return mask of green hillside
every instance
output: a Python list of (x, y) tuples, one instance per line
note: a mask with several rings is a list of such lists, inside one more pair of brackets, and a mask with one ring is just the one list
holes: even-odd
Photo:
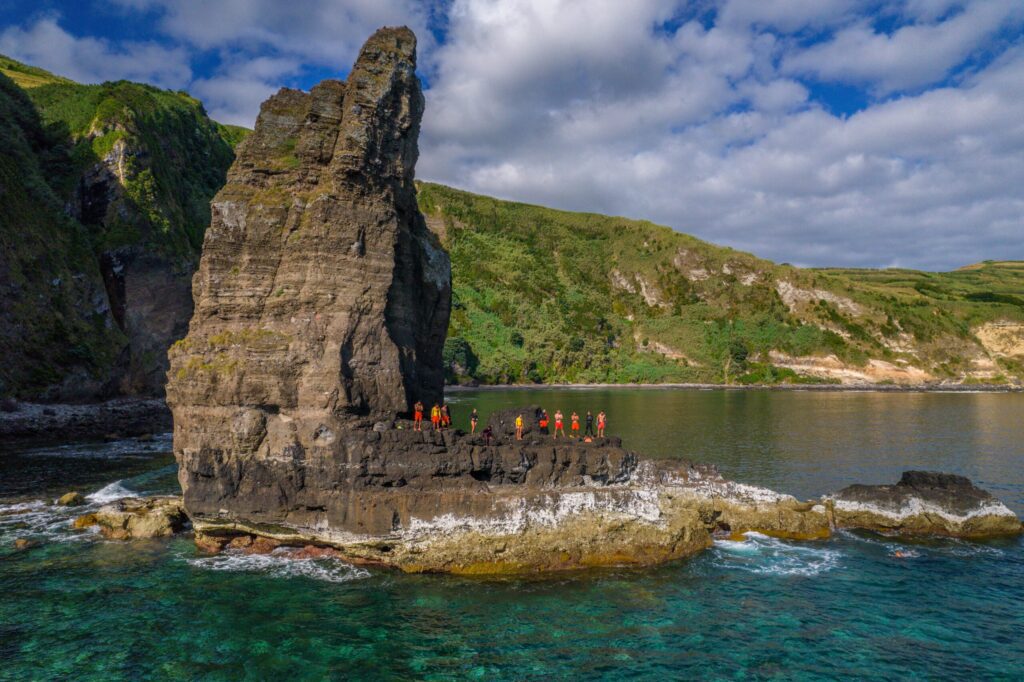
[[(124, 81), (85, 86), (0, 55), (6, 101), (3, 122), (9, 136), (28, 129), (11, 123), (32, 120), (30, 149), (19, 157), (14, 177), (28, 189), (40, 178), (50, 198), (36, 202), (34, 220), (8, 220), (2, 225), (4, 242), (33, 242), (52, 259), (65, 260), (71, 277), (97, 271), (102, 285), (91, 307), (105, 310), (106, 321), (123, 340), (99, 352), (74, 351), (83, 358), (81, 369), (103, 385), (103, 393), (157, 394), (162, 391), (167, 345), (183, 333), (191, 312), (190, 283), (210, 216), (210, 200), (223, 184), (234, 155), (233, 148), (248, 131), (209, 120), (200, 102), (187, 94)], [(14, 358), (22, 377), (7, 380), (11, 391), (24, 396), (65, 395), (53, 382), (71, 375), (66, 363), (52, 361), (77, 343), (30, 343)], [(47, 326), (40, 318), (20, 314), (14, 322), (12, 335), (37, 340)], [(0, 285), (10, 285), (23, 257), (15, 250), (5, 251)], [(48, 293), (27, 284), (23, 296), (41, 301)], [(35, 175), (21, 168), (26, 164), (36, 169)], [(86, 381), (94, 395), (101, 389)]]
[[(719, 247), (644, 221), (555, 210), (480, 196), (429, 183), (420, 183), (419, 206), (452, 255), (454, 288), (453, 313), (446, 353), (451, 380), (489, 383), (554, 382), (663, 382), (756, 383), (848, 381), (864, 373), (871, 381), (903, 383), (934, 381), (998, 383), (1024, 378), (1024, 364), (1011, 343), (1024, 319), (1024, 263), (989, 263), (947, 274), (896, 270), (810, 270), (775, 264), (735, 250)], [(1010, 341), (988, 338), (1009, 329)]]
[(0, 188), (0, 245), (3, 251), (0, 260), (0, 351), (5, 361), (0, 364), (0, 394), (39, 389), (70, 379), (82, 384), (108, 376), (125, 341), (123, 334), (112, 324), (103, 284), (85, 228), (62, 213), (62, 200), (49, 184), (44, 162), (58, 157), (44, 132), (38, 116), (26, 94), (8, 77), (0, 73)]

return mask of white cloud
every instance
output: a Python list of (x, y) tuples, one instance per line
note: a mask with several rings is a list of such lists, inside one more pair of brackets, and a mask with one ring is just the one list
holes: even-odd
[(168, 48), (155, 43), (128, 41), (114, 45), (108, 41), (87, 37), (81, 38), (73, 36), (62, 28), (54, 17), (43, 17), (26, 28), (11, 26), (0, 33), (0, 52), (22, 61), (83, 83), (97, 83), (102, 81), (123, 79), (148, 82), (165, 88), (182, 88), (192, 79), (188, 52), (181, 48)]
[[(831, 41), (816, 45), (786, 58), (782, 69), (787, 73), (805, 75), (810, 74), (826, 80), (843, 80), (870, 84), (873, 89), (882, 94), (904, 89), (914, 89), (939, 81), (983, 43), (985, 38), (1006, 24), (1024, 19), (1024, 5), (1018, 0), (981, 0), (970, 4), (962, 11), (947, 19), (933, 23), (915, 23), (901, 27), (890, 35), (875, 31), (866, 19), (837, 32)], [(934, 16), (950, 9), (949, 3), (934, 4), (916, 3), (921, 16)]]
[(413, 0), (305, 0), (296, 3), (285, 0), (219, 0), (215, 2), (197, 2), (193, 0), (111, 0), (130, 9), (156, 11), (160, 13), (159, 25), (166, 34), (201, 49), (229, 50), (261, 55), (270, 49), (279, 54), (300, 56), (307, 62), (347, 71), (363, 42), (373, 31), (382, 26), (408, 24), (416, 31), (421, 43), (429, 41), (424, 4)]
[[(420, 68), (429, 80), (418, 176), (486, 194), (558, 207), (646, 218), (775, 260), (804, 264), (949, 268), (986, 258), (1024, 258), (1024, 44), (1007, 45), (1003, 39), (1024, 22), (1020, 0), (816, 0), (693, 0), (543, 0), (439, 0), (421, 5), (410, 0), (313, 0), (299, 4), (263, 0), (196, 3), (185, 0), (114, 0), (131, 13), (144, 8), (175, 47), (74, 38), (49, 18), (0, 33), (0, 50), (82, 80), (126, 77), (179, 87), (189, 79), (189, 55), (217, 56), (220, 66), (189, 85), (218, 120), (251, 126), (261, 101), (283, 85), (302, 82), (312, 70), (344, 76), (364, 39), (381, 24), (410, 24), (420, 37)], [(868, 105), (854, 115), (835, 115), (815, 99), (822, 79), (861, 87)], [(446, 30), (444, 44), (435, 44), (427, 23)], [(899, 27), (885, 35), (872, 27), (889, 21)], [(954, 84), (936, 88), (952, 72), (959, 73)], [(827, 36), (825, 42), (807, 46), (813, 36)], [(989, 51), (997, 57), (970, 61)]]
[[(672, 8), (657, 2), (638, 3), (630, 12), (569, 2), (462, 0), (454, 5), (448, 43), (437, 50), (437, 77), (429, 94), (419, 175), (483, 193), (560, 207), (647, 218), (780, 261), (817, 265), (913, 266), (945, 269), (983, 258), (1024, 257), (1024, 96), (1024, 56), (1016, 50), (961, 84), (876, 104), (846, 119), (809, 102), (808, 86), (777, 68), (793, 58), (796, 42), (777, 32), (830, 27), (840, 35), (862, 25), (857, 2), (794, 3), (724, 2), (712, 27), (690, 21), (669, 38), (653, 29)], [(944, 59), (942, 74), (975, 49), (1006, 15), (991, 9), (959, 12), (952, 3), (919, 2), (900, 11), (942, 20), (928, 40), (944, 45), (929, 56)], [(925, 78), (911, 58), (895, 58), (890, 69), (864, 76), (875, 87)], [(897, 30), (893, 41), (904, 50), (908, 39)], [(592, 20), (595, 11), (616, 28)]]

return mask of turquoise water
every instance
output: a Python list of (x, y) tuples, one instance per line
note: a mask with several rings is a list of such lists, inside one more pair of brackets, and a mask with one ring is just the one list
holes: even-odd
[[(71, 514), (37, 502), (75, 485), (94, 493), (91, 506), (129, 490), (148, 493), (174, 489), (167, 439), (148, 444), (128, 442), (3, 454), (0, 476), (0, 679), (647, 679), (1024, 678), (1024, 543), (1020, 540), (984, 543), (948, 541), (907, 542), (866, 534), (842, 534), (826, 542), (789, 543), (752, 535), (742, 542), (720, 542), (700, 557), (650, 570), (613, 570), (533, 580), (480, 580), (357, 569), (338, 562), (197, 554), (187, 538), (125, 545), (67, 529)], [(628, 444), (661, 457), (684, 456), (716, 461), (726, 474), (803, 495), (817, 494), (854, 480), (888, 480), (905, 467), (944, 468), (983, 480), (1020, 513), (1023, 497), (1021, 429), (1024, 395), (810, 394), (615, 390), (611, 391), (458, 393), (453, 406), (461, 412), (532, 402), (609, 411), (611, 426)], [(13, 551), (13, 537), (35, 538), (42, 544), (29, 550)]]

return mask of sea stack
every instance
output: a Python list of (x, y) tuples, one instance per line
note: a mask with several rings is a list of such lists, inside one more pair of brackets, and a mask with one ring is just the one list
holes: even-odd
[(205, 237), (201, 263), (193, 283), (195, 309), (187, 337), (172, 349), (167, 395), (175, 416), (178, 454), (224, 449), (224, 424), (231, 424), (238, 451), (256, 451), (264, 445), (272, 456), (314, 449), (333, 439), (352, 415), (369, 415), (382, 419), (408, 412), (417, 399), (432, 403), (442, 398), (441, 354), (449, 317), (451, 286), (450, 262), (418, 211), (413, 180), (418, 135), (424, 102), (415, 68), (415, 37), (409, 29), (381, 29), (364, 45), (347, 81), (325, 80), (308, 93), (284, 88), (262, 105), (253, 134), (241, 145), (225, 186), (212, 201), (212, 223)]
[[(283, 89), (263, 105), (253, 134), (242, 144), (225, 186), (216, 197), (194, 285), (195, 310), (187, 337), (171, 349), (167, 396), (174, 415), (174, 448), (185, 507), (201, 548), (272, 546), (276, 543), (330, 546), (348, 560), (389, 565), (404, 570), (486, 574), (570, 569), (602, 565), (651, 564), (694, 554), (709, 546), (713, 535), (755, 531), (795, 539), (828, 538), (833, 520), (829, 505), (725, 480), (713, 467), (681, 461), (653, 462), (623, 448), (618, 438), (556, 440), (539, 430), (539, 407), (507, 411), (491, 416), (493, 440), (452, 429), (417, 431), (407, 417), (416, 400), (429, 407), (443, 400), (442, 350), (451, 307), (450, 261), (417, 209), (413, 176), (423, 99), (415, 70), (415, 36), (405, 27), (376, 32), (362, 49), (347, 81), (324, 81), (307, 93)], [(514, 437), (513, 423), (520, 414), (526, 423), (522, 440)]]

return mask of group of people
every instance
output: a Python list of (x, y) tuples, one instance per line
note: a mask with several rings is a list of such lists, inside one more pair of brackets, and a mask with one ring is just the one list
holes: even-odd
[[(607, 424), (607, 414), (602, 410), (596, 416), (588, 410), (585, 417), (585, 429), (582, 435), (583, 438), (604, 437)], [(552, 434), (554, 439), (558, 438), (559, 434), (566, 438), (564, 413), (560, 410), (556, 410), (554, 416), (554, 426)], [(573, 437), (581, 437), (580, 415), (574, 410), (570, 416), (570, 428)], [(543, 434), (548, 434), (550, 421), (549, 416), (546, 410), (542, 410), (538, 425)], [(517, 438), (521, 440), (521, 433), (517, 428)]]
[[(581, 417), (576, 411), (572, 411), (569, 418), (571, 436), (588, 442), (593, 438), (604, 438), (607, 424), (607, 415), (603, 410), (594, 415), (589, 409), (582, 421), (585, 426), (581, 431)], [(553, 427), (547, 410), (541, 409), (536, 418), (540, 432), (545, 435), (551, 435), (556, 441), (560, 433), (563, 438), (568, 438), (565, 429), (565, 416), (560, 409), (554, 412)], [(430, 420), (434, 431), (450, 427), (452, 423), (451, 411), (447, 403), (435, 403), (430, 412)], [(425, 406), (420, 400), (414, 404), (414, 431), (422, 431), (425, 411)], [(524, 416), (521, 412), (516, 418), (515, 425), (516, 440), (522, 440), (526, 424)], [(479, 422), (479, 412), (474, 408), (470, 415), (470, 433), (475, 435)], [(482, 433), (489, 445), (494, 431), (488, 426)]]
[[(447, 403), (439, 404), (435, 403), (431, 410), (430, 417), (432, 426), (435, 431), (451, 426), (452, 421), (450, 408)], [(424, 415), (424, 405), (421, 401), (417, 401), (414, 406), (414, 420), (413, 431), (422, 431), (422, 427)]]
[[(581, 438), (589, 443), (593, 437), (604, 437), (607, 424), (607, 414), (601, 410), (596, 416), (588, 409), (585, 419), (585, 430), (581, 436), (580, 415), (573, 410), (570, 417), (570, 426), (572, 437)], [(557, 439), (560, 433), (564, 439), (568, 437), (565, 431), (565, 417), (561, 410), (555, 410), (553, 430), (551, 427), (551, 420), (547, 411), (541, 408), (537, 422), (540, 432), (545, 435), (551, 434), (553, 439)], [(525, 421), (523, 415), (519, 414), (515, 420), (516, 432), (516, 440), (522, 440), (525, 427)]]

